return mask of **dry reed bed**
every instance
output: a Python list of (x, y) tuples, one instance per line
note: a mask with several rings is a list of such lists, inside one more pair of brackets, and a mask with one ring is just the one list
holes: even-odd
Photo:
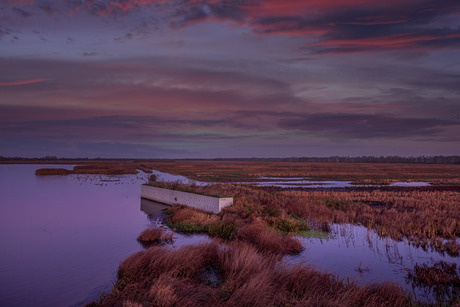
[(346, 192), (322, 191), (304, 192), (299, 191), (280, 192), (289, 197), (289, 201), (284, 205), (287, 211), (320, 223), (328, 223), (326, 222), (361, 224), (376, 231), (382, 237), (388, 236), (399, 241), (405, 236), (412, 244), (425, 248), (430, 247), (435, 250), (442, 252), (447, 251), (450, 255), (459, 256), (459, 245), (455, 241), (460, 235), (460, 193), (455, 191), (401, 191), (393, 192), (376, 190), (374, 191), (352, 191)]
[(239, 161), (158, 161), (142, 163), (147, 167), (164, 172), (183, 175), (192, 179), (214, 182), (236, 182), (256, 180), (261, 176), (284, 177), (310, 177), (317, 180), (348, 180), (364, 184), (386, 184), (397, 181), (426, 181), (435, 184), (441, 184), (460, 185), (460, 165), (422, 164), (386, 163), (329, 163), (283, 162)]
[(280, 257), (273, 254), (261, 254), (252, 246), (243, 243), (221, 244), (214, 242), (206, 244), (187, 246), (174, 250), (156, 246), (137, 253), (125, 260), (119, 267), (117, 281), (110, 293), (100, 301), (91, 304), (95, 306), (300, 306), (401, 306), (411, 304), (407, 294), (399, 286), (390, 283), (372, 284), (361, 286), (339, 280), (331, 274), (324, 274), (305, 266), (292, 267), (280, 262)]
[(209, 195), (229, 195), (234, 197), (234, 205), (225, 208), (219, 216), (209, 215), (210, 220), (205, 222), (174, 215), (184, 210), (181, 214), (192, 216), (196, 210), (189, 209), (173, 210), (172, 224), (183, 223), (192, 231), (197, 230), (192, 226), (197, 224), (200, 231), (209, 231), (209, 226), (218, 223), (226, 227), (231, 233), (228, 238), (232, 238), (243, 224), (259, 223), (278, 231), (286, 233), (296, 233), (308, 230), (308, 226), (303, 222), (306, 218), (312, 226), (327, 231), (329, 223), (343, 223), (360, 224), (375, 231), (382, 237), (388, 236), (397, 240), (407, 238), (411, 244), (458, 256), (460, 247), (456, 240), (460, 235), (460, 193), (456, 191), (420, 191), (416, 190), (406, 191), (349, 191), (345, 192), (329, 191), (266, 191), (262, 188), (225, 184), (206, 186), (183, 185), (176, 183), (163, 183), (163, 185), (187, 191), (202, 193)]

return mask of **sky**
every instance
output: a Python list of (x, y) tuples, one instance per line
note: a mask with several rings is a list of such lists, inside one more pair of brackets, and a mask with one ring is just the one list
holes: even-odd
[(0, 0), (0, 156), (40, 157), (51, 155), (60, 157), (157, 158), (270, 157), (392, 155), (460, 155), (460, 1), (454, 0), (170, 0)]

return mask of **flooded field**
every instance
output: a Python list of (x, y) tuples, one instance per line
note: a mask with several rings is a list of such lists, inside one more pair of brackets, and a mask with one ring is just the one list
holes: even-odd
[[(117, 268), (121, 260), (142, 249), (136, 238), (143, 229), (150, 226), (166, 227), (164, 211), (166, 206), (140, 198), (140, 184), (145, 183), (150, 174), (106, 176), (100, 175), (35, 176), (34, 172), (41, 165), (0, 165), (0, 189), (3, 204), (0, 208), (0, 240), (5, 243), (0, 247), (0, 306), (22, 306), (26, 305), (45, 306), (55, 305), (66, 306), (78, 305), (94, 299), (103, 291), (109, 292), (115, 280)], [(459, 258), (411, 246), (405, 241), (396, 241), (389, 238), (382, 239), (376, 233), (361, 226), (332, 224), (330, 236), (320, 238), (308, 238), (298, 237), (305, 249), (300, 255), (285, 255), (283, 260), (290, 264), (312, 265), (321, 271), (333, 273), (341, 279), (355, 281), (360, 284), (376, 281), (395, 281), (419, 298), (430, 301), (431, 296), (420, 289), (414, 289), (405, 279), (408, 270), (418, 263), (433, 263), (440, 260), (459, 264)], [(172, 248), (209, 241), (206, 235), (184, 235), (175, 233)], [(200, 185), (208, 185), (204, 181), (190, 180), (183, 176), (153, 171), (160, 181), (178, 181)], [(263, 177), (264, 183), (301, 184), (308, 180), (304, 177)], [(338, 185), (337, 181), (331, 181), (331, 185)], [(328, 185), (326, 180), (321, 185)]]
[[(315, 180), (311, 178), (293, 177), (259, 177), (260, 181), (250, 182), (242, 182), (239, 184), (247, 184), (259, 186), (267, 186), (287, 188), (322, 188), (326, 189), (341, 188), (366, 187), (381, 187), (381, 185), (371, 185), (355, 184), (351, 181), (342, 181), (320, 180)], [(389, 186), (400, 187), (421, 187), (430, 186), (430, 184), (426, 182), (396, 182), (389, 184)]]
[[(321, 188), (325, 189), (363, 187), (380, 187), (383, 185), (371, 185), (355, 184), (351, 181), (315, 180), (308, 177), (270, 177), (262, 176), (257, 178), (259, 180), (248, 182), (234, 182), (234, 184), (242, 184), (259, 186), (289, 188), (310, 188), (314, 189)], [(157, 171), (153, 171), (154, 174), (158, 176), (158, 180), (163, 181), (178, 181), (182, 183), (190, 184), (203, 185), (211, 184), (214, 182), (208, 182), (197, 180), (188, 179), (187, 177), (179, 175), (175, 175)], [(432, 185), (427, 182), (418, 182), (395, 182), (387, 185), (391, 187), (424, 187)]]

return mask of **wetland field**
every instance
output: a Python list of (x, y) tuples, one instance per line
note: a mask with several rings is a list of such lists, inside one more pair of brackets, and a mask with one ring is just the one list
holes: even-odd
[[(13, 306), (33, 304), (39, 306), (61, 305), (128, 306), (292, 306), (296, 305), (357, 306), (460, 305), (460, 165), (383, 163), (334, 163), (243, 161), (138, 161), (75, 161), (49, 164), (0, 164), (1, 194), (5, 204), (1, 206), (2, 247), (0, 305)], [(155, 186), (209, 195), (234, 197), (234, 204), (217, 215), (182, 206), (170, 207), (140, 198), (140, 185), (147, 182)]]

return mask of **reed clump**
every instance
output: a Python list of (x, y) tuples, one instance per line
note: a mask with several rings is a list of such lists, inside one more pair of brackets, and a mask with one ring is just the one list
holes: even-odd
[[(340, 280), (330, 274), (324, 274), (305, 266), (290, 266), (282, 263), (277, 255), (260, 253), (251, 245), (239, 242), (224, 244), (215, 241), (207, 244), (187, 246), (172, 250), (158, 245), (137, 253), (123, 261), (119, 267), (117, 281), (110, 293), (99, 302), (91, 303), (95, 306), (138, 306), (205, 306), (318, 306), (401, 306), (410, 304), (407, 293), (395, 284), (385, 283), (360, 286)], [(202, 272), (213, 272), (213, 279), (217, 279), (218, 283), (209, 283), (209, 275)]]
[(151, 227), (146, 229), (138, 236), (137, 241), (141, 243), (144, 247), (146, 247), (157, 244), (171, 243), (173, 241), (173, 237), (174, 237), (173, 233), (165, 230), (165, 229), (158, 227)]

